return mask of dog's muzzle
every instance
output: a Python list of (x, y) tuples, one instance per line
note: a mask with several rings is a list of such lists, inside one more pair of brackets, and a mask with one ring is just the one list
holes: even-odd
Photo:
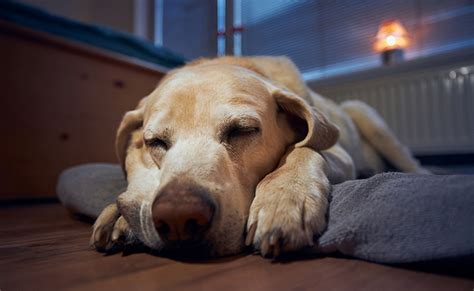
[(160, 237), (165, 244), (165, 247), (186, 246), (192, 246), (200, 244), (211, 226), (214, 216), (216, 208), (216, 204), (210, 197), (209, 192), (205, 188), (188, 181), (182, 181), (176, 180), (169, 183), (161, 189), (152, 205), (152, 216), (155, 227)]

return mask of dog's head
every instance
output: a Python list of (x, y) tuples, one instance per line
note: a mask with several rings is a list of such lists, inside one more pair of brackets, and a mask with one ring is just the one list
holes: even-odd
[(137, 109), (126, 114), (118, 130), (116, 145), (119, 157), (126, 172), (129, 185), (127, 191), (118, 197), (118, 207), (138, 238), (152, 249), (200, 248), (212, 255), (227, 255), (242, 251), (244, 244), (244, 231), (247, 217), (257, 184), (277, 167), (288, 146), (310, 147), (318, 151), (332, 146), (337, 140), (337, 129), (298, 96), (273, 84), (263, 76), (256, 72), (243, 67), (225, 64), (203, 64), (190, 66), (170, 72), (153, 92), (141, 101)]

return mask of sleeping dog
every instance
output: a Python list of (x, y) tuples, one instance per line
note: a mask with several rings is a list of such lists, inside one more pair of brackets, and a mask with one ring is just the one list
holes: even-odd
[(108, 251), (116, 247), (139, 242), (157, 251), (197, 252), (212, 256), (221, 256), (239, 253), (248, 245), (266, 257), (299, 250), (313, 245), (314, 239), (323, 232), (326, 226), (326, 213), (331, 185), (355, 178), (363, 174), (371, 175), (385, 170), (384, 158), (399, 170), (406, 172), (425, 172), (407, 149), (389, 129), (383, 119), (370, 107), (362, 102), (352, 101), (339, 105), (318, 95), (306, 86), (294, 64), (285, 57), (224, 57), (215, 59), (200, 59), (168, 73), (153, 92), (141, 100), (136, 109), (126, 113), (117, 132), (116, 149), (128, 182), (128, 189), (119, 196), (115, 204), (107, 206), (94, 224), (91, 244), (99, 250)]

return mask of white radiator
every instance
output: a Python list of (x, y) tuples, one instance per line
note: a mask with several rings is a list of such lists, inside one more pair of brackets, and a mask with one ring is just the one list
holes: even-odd
[(376, 77), (364, 80), (326, 85), (322, 82), (312, 87), (317, 92), (339, 103), (346, 100), (355, 99), (364, 101), (377, 109), (401, 140), (411, 148), (416, 155), (474, 153), (474, 64), (470, 65), (453, 65), (440, 68), (400, 73), (386, 77)]

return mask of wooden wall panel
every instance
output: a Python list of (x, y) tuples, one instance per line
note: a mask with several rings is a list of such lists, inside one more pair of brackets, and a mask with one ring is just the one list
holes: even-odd
[(0, 199), (38, 197), (50, 197), (55, 195), (55, 187), (58, 174), (65, 168), (86, 162), (116, 162), (114, 147), (115, 131), (124, 113), (134, 107), (142, 97), (152, 91), (165, 71), (160, 68), (152, 68), (134, 60), (58, 39), (45, 34), (0, 24), (0, 108), (2, 140), (0, 144), (1, 159), (0, 166)]

